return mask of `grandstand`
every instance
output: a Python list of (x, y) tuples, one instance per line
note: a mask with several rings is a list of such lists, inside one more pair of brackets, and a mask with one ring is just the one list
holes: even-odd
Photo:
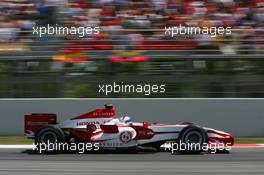
[[(0, 97), (105, 97), (101, 94), (98, 94), (97, 83), (116, 81), (134, 83), (159, 83), (166, 84), (166, 94), (151, 96), (152, 97), (264, 97), (264, 15), (264, 0), (140, 0), (41, 0), (37, 1), (29, 0), (2, 0), (0, 4)], [(175, 26), (181, 25), (188, 26), (215, 26), (232, 27), (232, 35), (221, 35), (212, 38), (202, 34), (196, 35), (180, 35), (176, 37), (171, 37), (164, 35), (164, 27)], [(100, 35), (89, 35), (82, 37), (75, 35), (45, 35), (41, 37), (34, 35), (32, 31), (33, 27), (47, 26), (48, 24), (52, 26), (76, 27), (99, 26), (101, 30)], [(140, 94), (120, 94), (113, 97), (147, 97)]]

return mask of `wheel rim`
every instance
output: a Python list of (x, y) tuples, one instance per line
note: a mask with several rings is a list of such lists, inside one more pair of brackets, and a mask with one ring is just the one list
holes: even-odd
[(197, 143), (202, 144), (203, 142), (203, 137), (200, 132), (196, 131), (191, 131), (187, 133), (185, 137), (185, 143)]
[(56, 134), (53, 132), (46, 132), (44, 133), (43, 133), (40, 139), (41, 144), (42, 143), (46, 143), (46, 145), (49, 141), (49, 143), (53, 143), (57, 142), (58, 139), (57, 138)]

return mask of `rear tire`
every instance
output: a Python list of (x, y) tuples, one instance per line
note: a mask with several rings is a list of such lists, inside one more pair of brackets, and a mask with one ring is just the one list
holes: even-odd
[(35, 137), (35, 143), (37, 147), (37, 149), (41, 154), (42, 152), (40, 151), (47, 152), (55, 152), (57, 151), (56, 146), (58, 143), (62, 143), (65, 142), (65, 137), (63, 132), (61, 129), (54, 126), (47, 126), (39, 130)]

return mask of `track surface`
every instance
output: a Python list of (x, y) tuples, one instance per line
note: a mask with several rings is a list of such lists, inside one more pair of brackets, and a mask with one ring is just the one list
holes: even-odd
[(25, 175), (34, 174), (58, 174), (56, 175), (65, 174), (74, 175), (76, 174), (95, 175), (100, 175), (104, 174), (111, 175), (150, 174), (170, 174), (213, 175), (227, 174), (264, 175), (264, 148), (246, 148), (240, 149), (236, 148), (229, 154), (182, 155), (180, 154), (174, 155), (166, 152), (156, 153), (121, 154), (90, 154), (64, 154), (44, 155), (32, 154), (31, 152), (14, 149), (0, 149), (0, 174)]

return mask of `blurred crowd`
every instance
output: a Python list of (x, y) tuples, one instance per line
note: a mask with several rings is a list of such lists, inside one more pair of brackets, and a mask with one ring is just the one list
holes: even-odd
[[(209, 58), (218, 56), (227, 58), (241, 54), (259, 54), (254, 57), (261, 57), (264, 52), (264, 0), (0, 0), (0, 77), (8, 76), (0, 85), (0, 97), (98, 97), (95, 81), (91, 77), (97, 78), (95, 73), (110, 75), (114, 73), (138, 73), (139, 77), (145, 74), (172, 74), (169, 78), (164, 80), (172, 92), (168, 97), (217, 97), (225, 93), (228, 97), (235, 93), (241, 94), (233, 97), (255, 97), (263, 92), (263, 83), (261, 78), (238, 79), (234, 83), (232, 74), (228, 74), (225, 78), (209, 77), (210, 80), (199, 81), (203, 78), (187, 76), (192, 79), (188, 82), (183, 78), (176, 79), (174, 73), (205, 73), (212, 74), (216, 73), (245, 72), (255, 74), (264, 73), (264, 62), (255, 60), (217, 61), (206, 60), (196, 61), (191, 60), (194, 54), (201, 54), (202, 58)], [(77, 36), (45, 36), (41, 38), (33, 34), (33, 27), (49, 25), (76, 27), (101, 27), (100, 35), (92, 35), (81, 38)], [(220, 35), (213, 37), (204, 34), (173, 37), (165, 35), (165, 27), (180, 26), (209, 27), (232, 27), (232, 35)], [(26, 82), (24, 78), (11, 79), (13, 74), (16, 78), (20, 72), (24, 76), (34, 73), (34, 77)], [(141, 64), (118, 64), (112, 62), (125, 62), (145, 61)], [(87, 73), (87, 79), (78, 78), (72, 82), (72, 76), (81, 76)], [(184, 61), (174, 61), (175, 56), (184, 57)], [(23, 61), (11, 62), (4, 59), (12, 60), (20, 57)], [(150, 62), (146, 62), (154, 56), (159, 59)], [(61, 78), (64, 72), (70, 79)], [(159, 60), (170, 57), (169, 61)], [(42, 73), (51, 79), (43, 78)], [(202, 54), (215, 54), (205, 56)], [(56, 72), (60, 73), (56, 78)], [(106, 59), (113, 61), (107, 62)], [(37, 73), (41, 74), (38, 78)], [(176, 81), (170, 84), (172, 80)]]
[[(168, 41), (173, 39), (164, 35), (164, 27), (167, 26), (187, 25), (192, 26), (216, 26), (232, 27), (232, 35), (225, 36), (225, 35), (213, 38), (207, 35), (189, 36), (182, 36), (173, 40), (178, 40), (177, 47), (182, 40), (190, 40), (192, 43), (183, 43), (180, 49), (195, 49), (207, 53), (207, 50), (213, 50), (213, 53), (232, 54), (242, 53), (240, 54), (255, 53), (259, 50), (264, 49), (264, 0), (0, 0), (0, 43), (13, 42), (21, 42), (30, 40), (33, 26), (59, 25), (70, 26), (101, 26), (102, 32), (96, 36), (91, 36), (91, 39), (98, 40), (106, 40), (117, 41), (118, 45), (114, 45), (112, 49), (124, 50), (143, 49), (136, 47), (147, 41)], [(157, 49), (151, 47), (147, 49)]]

